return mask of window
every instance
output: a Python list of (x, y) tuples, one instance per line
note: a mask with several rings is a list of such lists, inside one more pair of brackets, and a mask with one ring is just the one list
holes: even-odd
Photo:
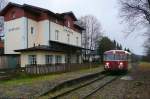
[(78, 40), (80, 39), (77, 37), (76, 38), (76, 43), (78, 46), (79, 42)]
[(113, 54), (105, 54), (104, 57), (105, 62), (106, 61), (111, 60), (115, 60), (115, 55)]
[(77, 57), (76, 63), (79, 63), (79, 60), (80, 56), (78, 54), (77, 56), (76, 59)]
[(16, 18), (15, 12), (14, 10), (11, 14), (12, 19), (13, 18)]
[(55, 32), (55, 40), (59, 40), (59, 31), (57, 29)]
[(70, 21), (67, 21), (67, 26), (70, 27)]
[(29, 59), (28, 57), (29, 60), (29, 64), (37, 64), (36, 55), (29, 55)]
[(62, 56), (58, 55), (56, 57), (56, 64), (58, 64), (62, 63)]
[(104, 59), (107, 60), (127, 60), (127, 59), (126, 55), (114, 54), (106, 54), (108, 55), (104, 55)]
[(69, 54), (67, 54), (65, 58), (65, 62), (67, 63), (71, 63), (71, 55)]
[(46, 55), (45, 58), (46, 58), (45, 61), (46, 59), (46, 64), (52, 64), (53, 62), (53, 55)]
[(115, 56), (115, 60), (127, 60), (127, 56), (123, 54), (116, 54)]
[(70, 43), (70, 34), (67, 34), (67, 42)]
[(55, 22), (58, 23), (58, 20), (56, 18)]
[(34, 27), (31, 27), (31, 34), (35, 33), (34, 32)]

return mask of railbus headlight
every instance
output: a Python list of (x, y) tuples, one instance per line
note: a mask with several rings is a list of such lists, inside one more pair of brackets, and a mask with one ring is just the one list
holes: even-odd
[(123, 63), (121, 63), (123, 62), (119, 63), (119, 69), (122, 69), (123, 67)]
[(107, 62), (106, 64), (105, 62), (105, 68), (110, 68), (109, 65), (111, 65)]

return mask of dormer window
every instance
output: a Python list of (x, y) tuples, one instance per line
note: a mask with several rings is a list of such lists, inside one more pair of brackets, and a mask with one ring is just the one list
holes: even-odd
[(11, 14), (11, 16), (13, 19), (16, 18), (15, 12), (14, 10)]
[(70, 27), (70, 21), (67, 21), (67, 26)]
[(58, 20), (56, 18), (55, 22), (58, 23)]

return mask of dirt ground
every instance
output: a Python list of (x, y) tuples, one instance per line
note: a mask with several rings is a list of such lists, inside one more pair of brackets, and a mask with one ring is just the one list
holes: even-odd
[(130, 79), (119, 79), (115, 81), (109, 85), (105, 87), (101, 90), (99, 91), (91, 97), (88, 99), (150, 99), (150, 64), (146, 64), (142, 63), (143, 64), (139, 64), (135, 63), (137, 64), (132, 64), (132, 68), (127, 75), (125, 75), (126, 78), (130, 77)]

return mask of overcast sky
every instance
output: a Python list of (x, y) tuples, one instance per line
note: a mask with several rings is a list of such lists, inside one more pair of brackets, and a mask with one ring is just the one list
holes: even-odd
[(143, 54), (144, 50), (143, 45), (144, 41), (144, 37), (140, 36), (138, 32), (131, 34), (126, 38), (125, 39), (125, 34), (123, 31), (125, 27), (125, 25), (119, 23), (121, 23), (121, 20), (118, 14), (119, 12), (119, 7), (118, 0), (11, 0), (9, 1), (15, 2), (21, 4), (25, 3), (28, 4), (41, 7), (44, 8), (46, 8), (56, 13), (60, 13), (64, 12), (73, 11), (78, 19), (79, 18), (82, 16), (89, 15), (93, 15), (97, 17), (106, 33), (104, 34), (113, 40), (115, 40), (114, 39), (120, 43), (125, 47), (132, 49), (130, 50), (137, 54)]

